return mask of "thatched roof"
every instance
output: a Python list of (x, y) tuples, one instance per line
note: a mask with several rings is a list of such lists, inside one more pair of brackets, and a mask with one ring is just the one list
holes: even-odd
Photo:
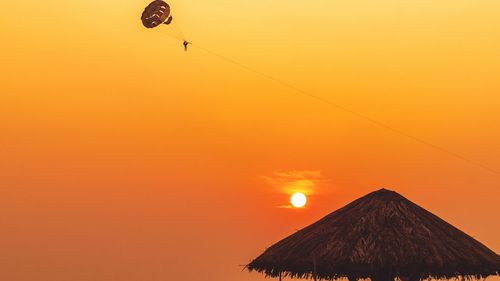
[(303, 278), (312, 277), (314, 272), (318, 278), (331, 279), (342, 277), (356, 278), (389, 279), (396, 277), (408, 278), (415, 280), (428, 277), (447, 278), (462, 276), (483, 277), (500, 274), (500, 256), (473, 238), (436, 216), (408, 200), (396, 192), (383, 189), (367, 195), (330, 214), (313, 224), (274, 244), (247, 266), (249, 271), (256, 270), (274, 278), (280, 275)]

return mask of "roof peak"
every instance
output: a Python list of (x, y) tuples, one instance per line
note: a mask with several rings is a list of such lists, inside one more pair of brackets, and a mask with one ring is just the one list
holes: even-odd
[(368, 197), (374, 197), (384, 199), (403, 198), (405, 197), (395, 191), (384, 188), (379, 189), (365, 196)]
[(380, 193), (385, 192), (385, 193), (389, 192), (396, 193), (395, 191), (384, 188), (382, 188), (378, 190), (373, 192), (374, 193)]

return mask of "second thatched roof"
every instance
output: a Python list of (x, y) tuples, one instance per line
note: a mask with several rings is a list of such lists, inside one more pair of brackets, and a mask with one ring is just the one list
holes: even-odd
[(332, 279), (341, 277), (358, 278), (389, 279), (399, 276), (416, 280), (427, 277), (444, 278), (467, 276), (485, 277), (500, 274), (500, 256), (473, 238), (395, 192), (383, 189), (367, 195), (328, 215), (317, 222), (274, 244), (247, 266), (250, 271), (256, 270), (274, 278), (282, 274), (294, 277), (310, 277), (314, 274), (317, 278)]

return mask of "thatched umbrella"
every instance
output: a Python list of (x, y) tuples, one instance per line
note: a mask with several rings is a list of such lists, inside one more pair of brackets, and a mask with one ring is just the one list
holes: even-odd
[(289, 276), (296, 278), (331, 279), (346, 277), (351, 281), (361, 278), (370, 278), (375, 281), (392, 280), (397, 277), (403, 280), (414, 281), (430, 277), (435, 278), (470, 277), (481, 278), (500, 274), (500, 256), (470, 236), (393, 191), (382, 189), (365, 196), (326, 216), (317, 222), (274, 244), (247, 266), (249, 271), (255, 270), (271, 277)]

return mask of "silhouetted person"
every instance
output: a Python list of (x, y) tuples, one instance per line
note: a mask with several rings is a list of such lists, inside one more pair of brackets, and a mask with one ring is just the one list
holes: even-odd
[(191, 43), (185, 40), (184, 40), (183, 44), (185, 52), (186, 51), (188, 50), (188, 45), (191, 44)]

